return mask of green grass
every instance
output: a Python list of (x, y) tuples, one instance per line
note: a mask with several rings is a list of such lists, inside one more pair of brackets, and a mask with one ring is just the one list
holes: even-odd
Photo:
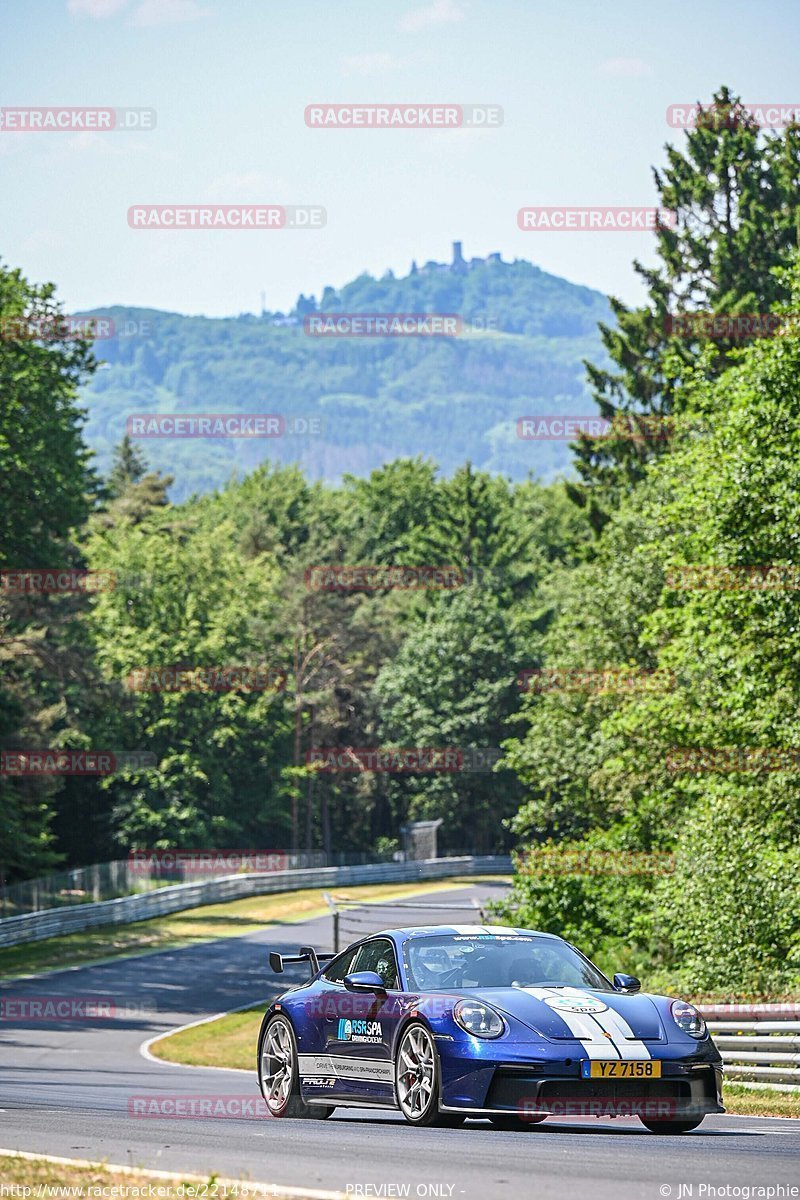
[(151, 1044), (150, 1051), (153, 1055), (168, 1061), (186, 1065), (234, 1068), (255, 1071), (257, 1040), (265, 1005), (261, 1005), (236, 1013), (230, 1013), (214, 1021), (168, 1035)]
[(724, 1102), (727, 1111), (739, 1115), (789, 1117), (800, 1118), (800, 1092), (794, 1093), (780, 1091), (773, 1089), (749, 1089), (735, 1083), (726, 1083), (723, 1090)]
[[(78, 1161), (52, 1162), (43, 1157), (26, 1157), (12, 1153), (0, 1153), (0, 1184), (14, 1188), (12, 1195), (22, 1198), (26, 1195), (36, 1197), (38, 1189), (52, 1188), (52, 1195), (102, 1196), (109, 1200), (111, 1196), (133, 1197), (150, 1184), (154, 1194), (164, 1200), (210, 1200), (216, 1197), (264, 1196), (279, 1200), (287, 1195), (282, 1185), (254, 1183), (242, 1174), (239, 1188), (227, 1187), (219, 1175), (201, 1176), (189, 1173), (168, 1172), (101, 1162), (86, 1165)], [(298, 1190), (294, 1192), (294, 1200), (302, 1200), (303, 1192)]]
[[(323, 915), (328, 911), (320, 888), (251, 897), (219, 904), (208, 905), (124, 926), (109, 926), (0, 949), (0, 979), (72, 966), (112, 957), (165, 950), (221, 938), (242, 936), (274, 924), (291, 923)], [(336, 894), (369, 899), (381, 899), (439, 892), (480, 882), (480, 878), (457, 878), (426, 883), (366, 885), (336, 889)]]

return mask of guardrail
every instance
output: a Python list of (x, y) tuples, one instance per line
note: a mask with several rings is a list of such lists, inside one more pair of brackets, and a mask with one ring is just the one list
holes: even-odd
[(246, 873), (193, 883), (164, 887), (154, 891), (110, 900), (25, 914), (0, 920), (0, 947), (39, 940), (100, 926), (128, 924), (202, 905), (222, 902), (262, 894), (345, 885), (370, 884), (440, 879), (455, 875), (500, 874), (512, 873), (511, 856), (463, 856), (397, 863), (393, 862), (352, 866), (300, 869), (262, 873)]
[[(433, 880), (457, 875), (506, 874), (513, 870), (510, 856), (462, 856), (400, 863), (385, 863), (240, 874), (198, 882), (164, 887), (148, 893), (25, 914), (0, 920), (0, 947), (40, 940), (102, 926), (127, 924), (200, 906), (262, 894), (350, 885)], [(768, 1004), (698, 1004), (721, 1053), (727, 1078), (753, 1088), (769, 1086), (784, 1091), (800, 1091), (800, 1002)]]
[(800, 1092), (800, 1004), (789, 1002), (761, 1005), (730, 1004), (698, 1005), (706, 1018), (711, 1033), (723, 1059), (726, 1079), (753, 1088), (772, 1087), (782, 1091)]
[[(236, 851), (229, 850), (177, 851), (132, 851), (128, 858), (87, 865), (0, 887), (0, 919), (70, 905), (105, 901), (152, 890), (157, 887), (200, 882), (210, 878), (250, 871), (265, 871), (307, 869), (332, 866), (349, 866), (373, 864), (379, 861), (408, 861), (405, 856), (388, 854), (381, 856), (373, 852), (337, 852), (268, 850)], [(450, 848), (447, 857), (471, 856), (472, 849)]]

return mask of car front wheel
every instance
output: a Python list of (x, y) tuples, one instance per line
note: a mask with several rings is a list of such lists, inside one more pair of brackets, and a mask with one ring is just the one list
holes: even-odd
[(422, 1126), (432, 1125), (439, 1122), (440, 1071), (438, 1057), (432, 1035), (422, 1022), (412, 1022), (403, 1031), (398, 1048), (395, 1066), (395, 1090), (398, 1105), (407, 1122), (413, 1125)]

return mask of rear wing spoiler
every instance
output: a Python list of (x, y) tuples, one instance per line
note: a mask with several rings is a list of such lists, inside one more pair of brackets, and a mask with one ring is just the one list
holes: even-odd
[(313, 947), (302, 947), (297, 954), (291, 955), (282, 954), (277, 952), (270, 952), (269, 961), (271, 969), (276, 973), (283, 973), (285, 965), (306, 962), (310, 963), (310, 978), (318, 972), (321, 964), (326, 963), (336, 956), (332, 954), (319, 954)]

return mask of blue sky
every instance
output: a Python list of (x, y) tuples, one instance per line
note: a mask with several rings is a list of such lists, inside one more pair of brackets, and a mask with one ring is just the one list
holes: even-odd
[[(650, 166), (664, 161), (663, 143), (684, 138), (665, 123), (668, 104), (707, 98), (724, 81), (750, 102), (800, 103), (796, 50), (800, 40), (800, 5), (782, 0), (758, 8), (741, 0), (675, 0), (671, 3), (517, 0), (103, 0), (0, 0), (4, 66), (0, 105), (106, 105), (156, 108), (158, 128), (146, 133), (0, 132), (0, 256), (36, 281), (55, 280), (68, 311), (120, 303), (215, 315), (259, 310), (262, 290), (269, 308), (287, 308), (300, 292), (319, 294), (324, 284), (340, 285), (362, 271), (406, 273), (412, 259), (448, 259), (452, 240), (463, 240), (465, 254), (528, 258), (545, 269), (635, 302), (641, 294), (630, 264), (634, 257), (651, 260), (651, 237), (643, 233), (521, 232), (515, 214), (524, 205), (647, 205), (655, 201)], [(304, 107), (318, 101), (489, 103), (503, 105), (504, 125), (496, 130), (314, 130), (304, 126)], [(208, 203), (319, 204), (327, 209), (328, 225), (319, 231), (136, 231), (126, 225), (130, 204)]]

